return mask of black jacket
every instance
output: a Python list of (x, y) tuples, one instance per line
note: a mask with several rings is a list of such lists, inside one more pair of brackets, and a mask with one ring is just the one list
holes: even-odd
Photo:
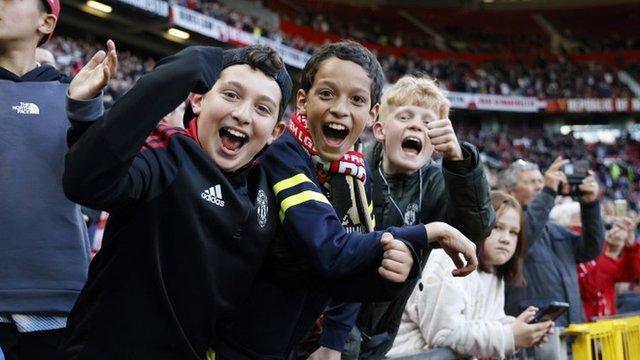
[(203, 94), (212, 86), (221, 71), (222, 51), (216, 48), (192, 47), (159, 62), (157, 68), (145, 76), (100, 119), (88, 128), (88, 124), (73, 120), (68, 139), (72, 142), (84, 133), (67, 154), (64, 187), (68, 197), (84, 205), (110, 212), (102, 247), (90, 266), (89, 279), (69, 317), (67, 334), (61, 346), (65, 359), (203, 359), (207, 350), (216, 340), (215, 325), (246, 298), (275, 229), (276, 211), (263, 171), (258, 166), (248, 166), (236, 173), (223, 173), (198, 144), (194, 120), (188, 130), (156, 126), (160, 119), (186, 98), (190, 91)]

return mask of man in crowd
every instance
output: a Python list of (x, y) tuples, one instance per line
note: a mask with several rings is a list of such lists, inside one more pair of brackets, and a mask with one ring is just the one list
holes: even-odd
[(527, 255), (525, 259), (525, 276), (527, 284), (523, 287), (506, 286), (505, 311), (510, 315), (518, 315), (527, 305), (543, 306), (550, 301), (561, 301), (569, 303), (570, 307), (569, 311), (554, 321), (557, 326), (565, 326), (570, 323), (579, 323), (584, 321), (584, 316), (575, 264), (595, 259), (601, 253), (604, 240), (604, 228), (598, 199), (599, 185), (591, 172), (578, 187), (579, 191), (576, 195), (580, 203), (583, 231), (581, 235), (577, 235), (565, 228), (549, 220), (549, 214), (554, 205), (555, 199), (561, 186), (566, 188), (567, 178), (561, 168), (570, 161), (557, 158), (543, 176), (537, 165), (523, 160), (515, 161), (502, 175), (502, 184), (525, 208), (524, 230), (527, 241)]
[[(57, 359), (55, 352), (69, 312), (86, 280), (90, 249), (86, 229), (79, 206), (66, 199), (61, 182), (67, 148), (65, 139), (68, 122), (65, 110), (65, 97), (68, 87), (68, 79), (51, 66), (39, 64), (36, 59), (36, 48), (48, 40), (54, 30), (60, 11), (60, 2), (56, 0), (0, 0), (0, 261), (0, 347), (6, 359)], [(102, 107), (101, 98), (95, 98), (84, 103), (81, 107)]]

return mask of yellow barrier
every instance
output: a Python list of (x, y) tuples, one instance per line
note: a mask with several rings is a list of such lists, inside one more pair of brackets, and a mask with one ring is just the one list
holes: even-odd
[(577, 360), (640, 360), (640, 317), (635, 317), (623, 318), (607, 320), (602, 320), (586, 324), (573, 324), (567, 327), (565, 334), (576, 337), (572, 347), (573, 358)]

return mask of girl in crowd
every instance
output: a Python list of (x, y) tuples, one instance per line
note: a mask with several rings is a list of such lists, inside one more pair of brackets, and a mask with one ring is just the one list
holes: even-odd
[(503, 192), (497, 191), (492, 194), (492, 204), (496, 214), (496, 224), (490, 235), (479, 243), (477, 247), (479, 266), (477, 271), (465, 277), (453, 277), (451, 271), (456, 267), (442, 249), (432, 252), (422, 273), (421, 283), (415, 288), (405, 308), (398, 334), (388, 355), (394, 355), (418, 352), (427, 348), (448, 347), (459, 353), (469, 356), (504, 358), (520, 349), (545, 341), (545, 335), (553, 329), (553, 321), (534, 324), (529, 324), (538, 309), (530, 306), (516, 318), (506, 316), (504, 310), (504, 290), (505, 282), (523, 286), (524, 280), (522, 267), (526, 247), (522, 227), (523, 215), (521, 206), (516, 199)]

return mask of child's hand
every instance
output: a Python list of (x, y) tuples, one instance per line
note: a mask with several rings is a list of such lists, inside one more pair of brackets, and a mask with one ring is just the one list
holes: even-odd
[(534, 317), (538, 309), (534, 307), (529, 307), (519, 315), (511, 325), (511, 327), (513, 334), (516, 348), (526, 348), (546, 342), (548, 338), (546, 335), (553, 333), (553, 329), (554, 325), (553, 321), (547, 321), (535, 324), (530, 324), (530, 322)]
[(378, 270), (380, 275), (386, 280), (400, 283), (406, 281), (413, 265), (413, 257), (407, 245), (401, 241), (395, 240), (390, 233), (384, 233), (382, 236), (381, 241), (383, 248), (383, 259), (381, 265)]
[(463, 154), (456, 135), (450, 120), (448, 118), (448, 110), (444, 104), (439, 111), (439, 120), (430, 122), (427, 125), (427, 135), (435, 150), (442, 153), (444, 158), (448, 160), (464, 160)]
[[(425, 225), (429, 239), (429, 242), (436, 241), (440, 244), (442, 248), (453, 261), (456, 267), (452, 272), (452, 276), (466, 276), (475, 270), (478, 265), (476, 250), (476, 245), (459, 231), (450, 225), (442, 222), (433, 222)], [(461, 254), (466, 261), (466, 265), (460, 257)]]
[(73, 79), (69, 86), (69, 97), (76, 100), (88, 100), (95, 97), (109, 81), (116, 72), (118, 63), (115, 45), (112, 40), (108, 40), (107, 45), (107, 53), (102, 50), (98, 51)]

